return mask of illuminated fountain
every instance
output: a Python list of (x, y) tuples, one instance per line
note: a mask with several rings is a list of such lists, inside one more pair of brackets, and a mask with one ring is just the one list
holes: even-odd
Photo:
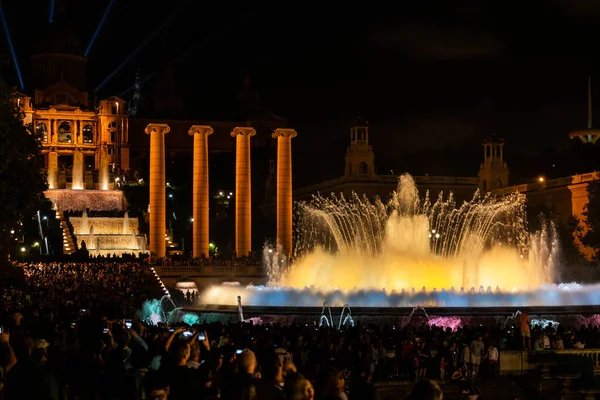
[(123, 254), (140, 253), (147, 253), (146, 241), (146, 237), (138, 234), (138, 222), (137, 218), (130, 219), (126, 211), (123, 217), (89, 217), (86, 211), (83, 212), (81, 217), (70, 217), (70, 221), (73, 228), (73, 232), (78, 243), (85, 239), (90, 255), (100, 255), (115, 254), (119, 256)]
[[(124, 235), (126, 235), (130, 233), (129, 222), (129, 216), (127, 211), (126, 211), (123, 218), (122, 233)], [(136, 233), (132, 231), (132, 233), (133, 233), (135, 234)]]
[(86, 234), (90, 232), (88, 217), (87, 212), (84, 210), (79, 224), (80, 228), (79, 227), (79, 232), (83, 234)]
[(545, 226), (539, 232), (529, 233), (526, 227), (525, 196), (517, 193), (499, 198), (488, 195), (481, 197), (477, 191), (472, 200), (457, 206), (451, 193), (446, 200), (441, 194), (434, 203), (427, 196), (420, 200), (413, 178), (404, 174), (400, 179), (398, 189), (386, 204), (378, 200), (373, 202), (355, 195), (349, 200), (342, 197), (315, 197), (311, 203), (300, 203), (294, 261), (289, 267), (277, 249), (267, 249), (265, 255), (270, 281), (267, 286), (212, 286), (198, 300), (204, 304), (235, 304), (236, 297), (241, 295), (246, 306), (321, 306), (325, 301), (337, 308), (349, 303), (354, 307), (397, 307), (538, 306), (582, 305), (597, 304), (600, 299), (599, 287), (570, 284), (555, 285), (555, 265), (558, 253), (557, 238), (553, 226)]

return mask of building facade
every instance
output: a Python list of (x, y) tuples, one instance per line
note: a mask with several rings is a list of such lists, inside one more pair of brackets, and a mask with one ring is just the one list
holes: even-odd
[(30, 58), (28, 81), (30, 96), (18, 92), (16, 98), (25, 115), (25, 123), (31, 124), (33, 132), (40, 138), (50, 189), (101, 190), (109, 190), (113, 188), (113, 182), (110, 178), (111, 172), (129, 169), (129, 149), (127, 105), (123, 99), (112, 97), (96, 102), (92, 100), (87, 89), (87, 60), (79, 43), (77, 36), (64, 16), (63, 8), (57, 10), (56, 22), (47, 25), (46, 30)]
[[(348, 198), (353, 193), (370, 198), (380, 197), (385, 202), (398, 187), (399, 175), (376, 174), (375, 154), (369, 142), (369, 123), (359, 117), (350, 129), (350, 141), (346, 152), (344, 175), (338, 178), (294, 190), (294, 201), (309, 201), (315, 194), (328, 195), (332, 193), (341, 194)], [(436, 196), (441, 192), (448, 194), (452, 192), (457, 201), (470, 200), (476, 190), (482, 186), (482, 178), (489, 177), (497, 180), (508, 179), (508, 168), (502, 161), (502, 155), (500, 151), (499, 158), (486, 157), (480, 167), (480, 176), (466, 177), (444, 176), (413, 176), (421, 195), (429, 192), (430, 196)], [(497, 168), (498, 159), (502, 163), (503, 168)], [(497, 144), (501, 149), (502, 143)]]

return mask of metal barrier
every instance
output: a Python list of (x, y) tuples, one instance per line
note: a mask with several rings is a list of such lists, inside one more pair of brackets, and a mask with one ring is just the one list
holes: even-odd
[(160, 276), (179, 275), (211, 276), (264, 276), (265, 272), (264, 268), (257, 266), (153, 266)]

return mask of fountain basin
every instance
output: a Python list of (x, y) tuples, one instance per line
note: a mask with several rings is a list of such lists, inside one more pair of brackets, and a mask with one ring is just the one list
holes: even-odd
[(127, 225), (125, 226), (124, 218), (120, 217), (70, 217), (69, 219), (73, 227), (74, 235), (89, 234), (90, 227), (93, 227), (95, 234), (130, 234), (139, 232), (138, 222), (137, 218), (133, 218), (129, 219)]
[(273, 286), (212, 286), (201, 294), (198, 304), (210, 304), (230, 307), (236, 303), (237, 296), (241, 296), (244, 309), (248, 306), (259, 307), (321, 307), (324, 302), (328, 302), (332, 307), (341, 307), (348, 303), (354, 310), (361, 307), (384, 308), (386, 313), (399, 308), (411, 309), (416, 306), (432, 308), (475, 309), (490, 307), (514, 308), (533, 307), (592, 307), (600, 302), (600, 284), (589, 285), (567, 284), (547, 285), (535, 290), (516, 292), (487, 291), (482, 288), (478, 291), (473, 290), (452, 292), (444, 290), (424, 291), (387, 292), (383, 290), (324, 290), (313, 288), (296, 289)]
[(141, 244), (146, 240), (144, 235), (139, 235), (101, 234), (94, 234), (91, 235), (87, 234), (81, 234), (77, 235), (77, 239), (80, 245), (81, 241), (85, 241), (88, 250), (105, 250), (109, 251), (121, 249), (126, 250), (133, 250), (142, 251), (143, 246)]

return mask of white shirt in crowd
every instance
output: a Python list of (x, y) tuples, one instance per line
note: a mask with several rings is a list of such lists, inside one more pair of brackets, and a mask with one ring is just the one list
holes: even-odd
[(488, 359), (491, 361), (498, 361), (498, 357), (499, 357), (498, 351), (496, 347), (494, 347), (490, 350), (489, 348), (488, 351)]

